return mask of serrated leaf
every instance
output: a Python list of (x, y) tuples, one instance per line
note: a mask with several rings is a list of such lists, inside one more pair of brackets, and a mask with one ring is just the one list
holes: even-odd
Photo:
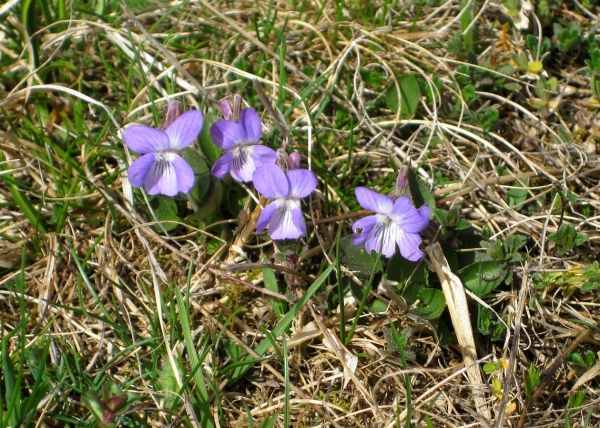
[(410, 281), (402, 292), (402, 296), (405, 299), (407, 306), (411, 306), (417, 301), (420, 290), (427, 287), (423, 284), (415, 281)]
[(436, 289), (423, 287), (419, 291), (417, 296), (419, 301), (419, 306), (412, 311), (414, 314), (422, 317), (428, 320), (433, 320), (440, 317), (445, 309), (446, 305), (445, 297), (441, 291)]
[(199, 146), (200, 146), (202, 153), (211, 164), (215, 163), (221, 155), (222, 152), (220, 148), (215, 145), (212, 138), (210, 134), (210, 128), (214, 123), (222, 118), (216, 115), (212, 114), (208, 114), (204, 116), (204, 122), (203, 127), (198, 137)]
[(502, 265), (495, 261), (485, 261), (481, 262), (477, 262), (467, 266), (459, 271), (459, 275), (463, 281), (465, 287), (480, 297), (488, 294), (496, 288), (506, 279), (507, 271)]
[(395, 84), (392, 84), (388, 90), (387, 97), (387, 106), (396, 114), (400, 108), (400, 118), (405, 119), (409, 118), (416, 112), (418, 105), (421, 96), (419, 86), (415, 78), (412, 74), (404, 74), (397, 78), (400, 89), (400, 98)]
[(479, 119), (479, 121), (482, 127), (488, 127), (494, 123), (499, 119), (499, 112), (498, 110), (494, 108), (489, 108)]

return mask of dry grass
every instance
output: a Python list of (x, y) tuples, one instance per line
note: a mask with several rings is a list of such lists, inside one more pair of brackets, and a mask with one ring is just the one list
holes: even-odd
[[(274, 426), (283, 426), (288, 405), (290, 426), (382, 427), (405, 426), (408, 406), (413, 426), (549, 427), (599, 425), (597, 368), (565, 363), (568, 354), (600, 351), (597, 293), (580, 293), (581, 269), (598, 259), (600, 235), (598, 110), (590, 107), (589, 77), (578, 61), (551, 55), (545, 68), (558, 79), (560, 93), (546, 110), (531, 107), (534, 82), (490, 70), (490, 63), (509, 63), (512, 55), (525, 51), (524, 33), (514, 29), (505, 15), (477, 2), (477, 32), (482, 43), (477, 59), (486, 76), (473, 82), (478, 101), (468, 105), (457, 89), (467, 60), (447, 50), (450, 40), (460, 29), (460, 7), (452, 0), (435, 7), (422, 2), (369, 7), (331, 3), (199, 2), (131, 5), (139, 23), (156, 39), (152, 44), (119, 8), (99, 19), (74, 9), (67, 28), (38, 28), (39, 62), (35, 61), (16, 6), (2, 12), (0, 149), (4, 182), (0, 182), (0, 331), (15, 365), (24, 367), (24, 398), (35, 379), (33, 359), (47, 345), (46, 369), (50, 386), (32, 421), (37, 426), (93, 426), (89, 411), (81, 405), (81, 395), (111, 379), (137, 398), (125, 420), (129, 426), (203, 426), (200, 399), (206, 387), (208, 410), (218, 426), (258, 426), (278, 412)], [(340, 341), (339, 311), (313, 298), (295, 315), (286, 343), (287, 363), (276, 357), (258, 363), (235, 383), (229, 381), (235, 371), (220, 372), (236, 358), (225, 350), (235, 345), (257, 359), (256, 348), (278, 321), (263, 285), (262, 261), (269, 260), (283, 291), (285, 269), (300, 272), (299, 297), (331, 264), (335, 269), (338, 235), (349, 236), (358, 206), (352, 197), (357, 184), (390, 189), (394, 165), (409, 164), (432, 191), (439, 209), (458, 207), (477, 233), (483, 231), (496, 240), (516, 233), (527, 236), (527, 260), (515, 266), (513, 280), (469, 306), (486, 305), (509, 327), (497, 342), (475, 330), (477, 363), (502, 362), (500, 369), (473, 386), (459, 345), (440, 346), (430, 323), (412, 315), (382, 292), (372, 293), (389, 306), (382, 314), (365, 309), (349, 345)], [(131, 160), (119, 137), (120, 127), (133, 121), (154, 124), (171, 96), (215, 114), (216, 100), (242, 92), (247, 103), (262, 112), (266, 142), (276, 146), (285, 134), (290, 147), (300, 151), (322, 181), (310, 204), (309, 230), (297, 267), (275, 256), (276, 247), (253, 234), (257, 206), (250, 197), (238, 216), (207, 222), (185, 223), (167, 233), (157, 225), (147, 198), (122, 179), (121, 172)], [(420, 100), (417, 113), (407, 119), (391, 112), (384, 103), (386, 87), (408, 72), (434, 87), (441, 83), (442, 92)], [(587, 242), (562, 256), (547, 237), (565, 223), (588, 236)], [(389, 320), (415, 331), (409, 341), (411, 354), (406, 371), (389, 338)], [(366, 285), (341, 264), (314, 296), (331, 300), (340, 279)], [(263, 88), (273, 104), (290, 110), (281, 133), (253, 88), (253, 81)], [(591, 29), (595, 23), (581, 8), (564, 3), (553, 16)], [(501, 123), (485, 133), (472, 116), (498, 108)], [(526, 398), (524, 374), (532, 363), (541, 370), (541, 378), (531, 399)], [(569, 400), (575, 391), (586, 390), (583, 407), (569, 410)], [(508, 92), (493, 86), (494, 78), (521, 84), (519, 90)], [(359, 302), (351, 299), (345, 307), (348, 329)], [(518, 204), (509, 203), (511, 189), (527, 190)], [(181, 390), (180, 402), (171, 409), (169, 391)], [(103, 109), (78, 94), (97, 100), (115, 116), (114, 124)], [(46, 83), (76, 90), (75, 97), (55, 87), (34, 88)], [(368, 80), (370, 71), (382, 77), (381, 86)], [(500, 381), (502, 395), (492, 389), (493, 376)], [(177, 304), (178, 289), (186, 305)]]

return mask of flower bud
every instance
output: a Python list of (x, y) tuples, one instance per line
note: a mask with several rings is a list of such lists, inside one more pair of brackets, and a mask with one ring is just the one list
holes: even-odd
[(232, 115), (230, 119), (231, 120), (235, 122), (239, 122), (240, 115), (242, 108), (242, 99), (241, 95), (237, 94), (234, 95), (233, 106)]
[(220, 101), (220, 107), (222, 115), (225, 120), (229, 120), (232, 115), (232, 109), (230, 104), (228, 100), (224, 99)]
[(289, 158), (292, 164), (292, 168), (288, 167), (288, 169), (299, 169), (301, 164), (301, 155), (299, 152), (295, 151), (289, 154)]
[(410, 191), (408, 183), (409, 167), (405, 165), (401, 165), (399, 169), (395, 188), (389, 193), (389, 197), (394, 200), (402, 196), (406, 196), (410, 197)]
[(169, 126), (183, 113), (182, 105), (181, 102), (174, 100), (176, 101), (168, 101), (167, 109), (164, 120), (160, 128), (161, 130), (165, 130)]

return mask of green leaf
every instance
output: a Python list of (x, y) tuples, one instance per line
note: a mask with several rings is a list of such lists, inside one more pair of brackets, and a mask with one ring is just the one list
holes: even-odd
[(464, 101), (468, 106), (478, 98), (475, 87), (473, 85), (469, 84), (462, 88), (462, 96)]
[(340, 255), (341, 263), (360, 277), (369, 277), (377, 258), (375, 252), (368, 253), (363, 246), (356, 246), (351, 243), (352, 236), (348, 236), (340, 239)]
[(424, 84), (424, 91), (427, 102), (432, 103), (437, 101), (441, 97), (443, 89), (441, 79), (436, 76), (432, 76), (432, 84)]
[(222, 181), (215, 178), (211, 177), (212, 188), (207, 199), (202, 203), (199, 210), (186, 218), (186, 221), (193, 222), (205, 219), (212, 215), (216, 213), (220, 210), (223, 197), (223, 186)]
[(221, 149), (215, 145), (212, 138), (210, 134), (210, 129), (211, 125), (222, 118), (216, 115), (212, 114), (208, 114), (204, 116), (204, 122), (203, 127), (199, 135), (198, 140), (201, 150), (204, 155), (208, 161), (213, 165), (221, 155)]
[(406, 287), (402, 295), (409, 307), (413, 306), (418, 301), (418, 307), (411, 312), (419, 316), (428, 320), (432, 320), (440, 317), (446, 306), (445, 298), (442, 292), (436, 289), (427, 287), (421, 283), (411, 281)]
[[(279, 293), (279, 289), (277, 281), (274, 273), (272, 269), (268, 268), (264, 268), (262, 272), (263, 272), (263, 280), (266, 289)], [(267, 296), (268, 299), (278, 319), (281, 319), (285, 314), (287, 310), (287, 306), (286, 302), (271, 296)]]
[(579, 352), (573, 352), (566, 357), (566, 361), (572, 363), (578, 364), (582, 366), (586, 365), (584, 360)]
[[(508, 192), (507, 198), (507, 202), (509, 206), (513, 207), (520, 204), (524, 203), (528, 198), (528, 190), (522, 186), (524, 185), (527, 186), (529, 185), (529, 180), (530, 179), (526, 178), (521, 181), (524, 183), (516, 182), (514, 185)], [(515, 209), (519, 212), (524, 206), (520, 206)]]
[(480, 261), (467, 266), (459, 271), (460, 276), (464, 283), (465, 287), (480, 297), (489, 293), (499, 286), (506, 278), (508, 272), (506, 268), (496, 261)]
[(500, 364), (499, 362), (495, 362), (493, 363), (486, 363), (483, 367), (483, 369), (484, 373), (489, 374), (493, 373), (499, 370), (500, 368)]
[(151, 205), (158, 220), (161, 221), (162, 229), (159, 224), (153, 227), (157, 230), (162, 230), (163, 227), (168, 232), (174, 230), (182, 220), (177, 214), (177, 203), (171, 198), (162, 196), (158, 196), (152, 201)]
[(471, 227), (471, 223), (468, 220), (461, 218), (458, 222), (454, 228), (454, 230), (458, 231), (459, 230), (463, 230), (467, 229)]
[(370, 304), (369, 308), (371, 312), (376, 313), (382, 313), (386, 312), (388, 305), (381, 301), (376, 299)]
[(563, 223), (559, 228), (558, 232), (552, 234), (548, 236), (548, 240), (556, 244), (558, 252), (562, 255), (578, 246), (587, 241), (588, 237), (583, 234), (577, 233), (574, 227)]
[(439, 318), (442, 314), (446, 306), (445, 298), (442, 292), (436, 289), (423, 287), (419, 291), (417, 296), (419, 301), (419, 306), (412, 311), (415, 315), (417, 315), (428, 320), (433, 320)]
[(225, 202), (228, 210), (236, 217), (243, 208), (247, 199), (248, 195), (245, 189), (239, 186), (232, 186), (227, 189), (226, 193)]
[(510, 91), (519, 91), (521, 88), (519, 84), (514, 82), (508, 82), (503, 85), (504, 88)]
[(576, 236), (575, 241), (575, 245), (578, 246), (582, 244), (588, 240), (588, 236), (587, 235), (578, 233)]
[(195, 183), (190, 191), (190, 195), (196, 202), (201, 203), (207, 192), (210, 186), (211, 178), (210, 169), (206, 161), (202, 156), (201, 152), (192, 148), (188, 148), (182, 152), (184, 158), (193, 169), (195, 177)]
[(485, 131), (489, 131), (499, 118), (499, 111), (494, 108), (488, 108), (483, 115), (479, 116), (478, 121), (480, 125)]
[(425, 270), (426, 268), (424, 263), (417, 264), (419, 263), (409, 261), (401, 256), (398, 252), (388, 262), (386, 273), (387, 280), (395, 281), (402, 284), (410, 278), (412, 283), (425, 283)]
[(400, 109), (400, 118), (405, 119), (409, 118), (416, 112), (421, 95), (419, 87), (415, 77), (411, 74), (405, 74), (397, 77), (400, 88), (400, 97), (399, 99), (397, 87), (393, 84), (388, 88), (387, 99), (387, 106), (396, 114)]
[(415, 206), (420, 208), (422, 205), (427, 204), (431, 208), (436, 206), (435, 198), (432, 193), (429, 185), (426, 183), (419, 177), (415, 173), (413, 169), (409, 169), (408, 178), (408, 183), (411, 197)]
[(437, 336), (439, 339), (439, 346), (446, 348), (450, 347), (452, 343), (452, 334), (449, 327), (443, 320), (443, 318), (439, 318), (435, 321), (435, 325)]
[(518, 55), (514, 54), (513, 54), (512, 58), (515, 63), (516, 63), (520, 70), (527, 70), (528, 66), (528, 60), (527, 56), (523, 53), (519, 53)]
[(597, 359), (597, 355), (591, 349), (586, 350), (586, 351), (584, 356), (586, 364), (589, 367), (593, 367), (596, 363)]

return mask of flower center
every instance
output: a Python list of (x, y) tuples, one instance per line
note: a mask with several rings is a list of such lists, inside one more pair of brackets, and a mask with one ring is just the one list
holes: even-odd
[(249, 155), (245, 147), (243, 147), (237, 146), (233, 151), (233, 166), (238, 169), (241, 168), (247, 163)]

